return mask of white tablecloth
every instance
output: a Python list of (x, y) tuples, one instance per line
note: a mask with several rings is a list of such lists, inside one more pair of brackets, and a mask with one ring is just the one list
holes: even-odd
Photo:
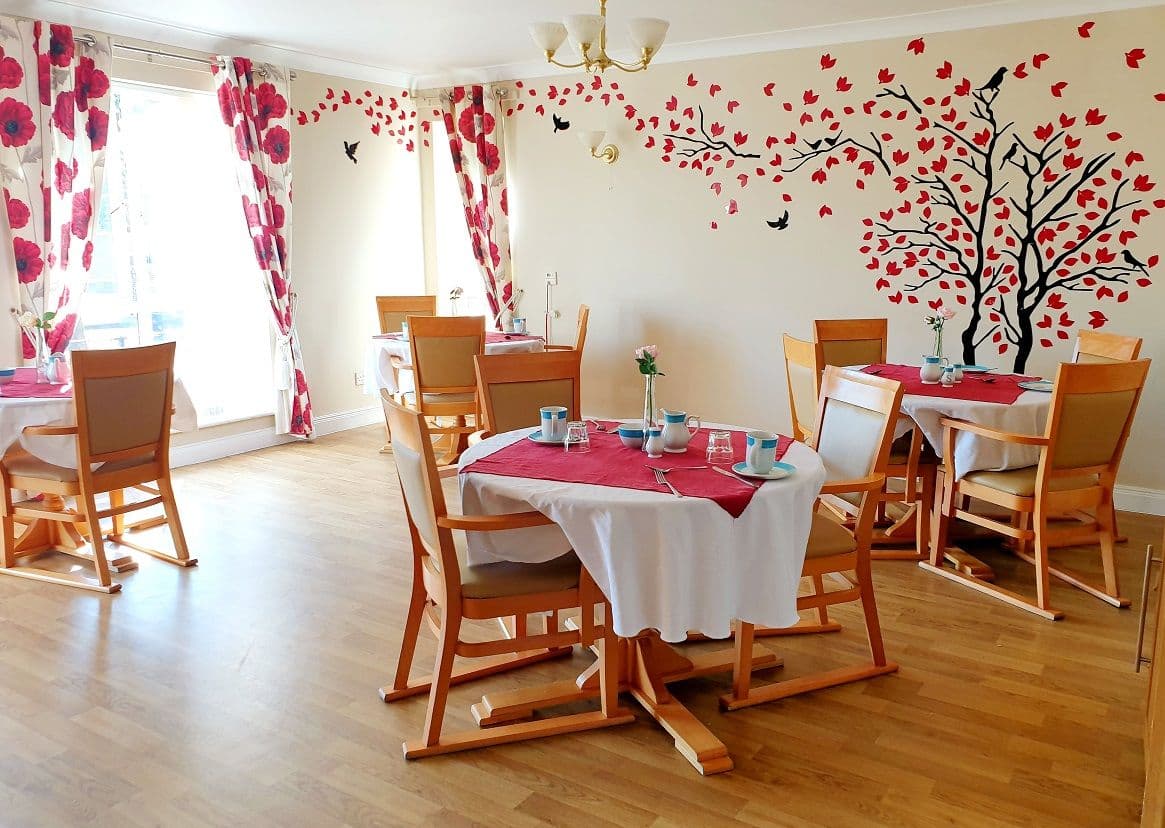
[[(0, 455), (19, 440), (23, 448), (44, 461), (69, 468), (76, 468), (76, 438), (64, 436), (22, 436), (22, 430), (28, 425), (75, 425), (75, 411), (71, 397), (51, 398), (3, 397), (3, 385), (0, 385)], [(196, 410), (185, 387), (180, 379), (176, 379), (173, 397), (174, 413), (171, 424), (175, 431), (191, 431), (198, 428)]]
[[(411, 358), (409, 342), (407, 340), (373, 337), (367, 353), (364, 380), (364, 393), (378, 395), (381, 389), (385, 389), (394, 394), (398, 391), (409, 392), (413, 390), (413, 380), (411, 371), (404, 374), (401, 378), (401, 388), (397, 387), (392, 370), (391, 357), (396, 356), (408, 364)], [(540, 339), (517, 339), (486, 344), (484, 349), (486, 354), (540, 352), (544, 350), (544, 342)]]
[[(558, 526), (490, 533), (469, 533), (468, 559), (472, 565), (499, 561), (544, 562), (573, 549), (609, 599), (616, 633), (627, 638), (647, 629), (657, 629), (665, 641), (682, 642), (690, 630), (716, 638), (728, 637), (733, 619), (780, 627), (797, 623), (796, 599), (814, 503), (826, 475), (818, 455), (802, 443), (793, 443), (784, 459), (798, 468), (789, 478), (764, 484), (737, 520), (711, 500), (638, 490), (473, 473), (460, 475), (463, 511), (467, 514), (495, 514), (536, 509), (554, 520)], [(461, 468), (526, 436), (533, 428), (498, 435), (469, 448), (460, 461)]]

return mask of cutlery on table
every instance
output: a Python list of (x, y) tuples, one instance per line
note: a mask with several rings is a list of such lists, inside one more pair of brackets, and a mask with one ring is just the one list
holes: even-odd
[(665, 486), (678, 498), (682, 498), (685, 496), (675, 488), (667, 479), (662, 469), (651, 467), (656, 479), (657, 483)]
[(720, 467), (713, 467), (713, 470), (738, 482), (742, 483), (755, 489), (760, 489), (761, 484), (745, 479), (730, 471)]
[(708, 464), (699, 466), (683, 467), (657, 468), (648, 466), (662, 473), (667, 474), (674, 471), (697, 470), (701, 470), (709, 468)]
[(605, 425), (598, 421), (593, 418), (587, 418), (587, 422), (593, 423), (597, 432), (606, 433), (614, 433), (614, 429), (608, 429)]

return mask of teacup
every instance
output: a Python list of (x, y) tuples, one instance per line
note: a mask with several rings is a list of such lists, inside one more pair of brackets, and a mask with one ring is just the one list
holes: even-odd
[(766, 475), (770, 473), (775, 465), (778, 436), (772, 432), (756, 430), (748, 432), (746, 436), (746, 463), (750, 471), (762, 475)]
[(562, 406), (547, 406), (540, 408), (541, 424), (541, 433), (544, 440), (562, 440), (566, 437), (567, 415), (567, 409)]
[(641, 448), (644, 440), (644, 432), (642, 426), (637, 424), (621, 424), (617, 429), (619, 437), (623, 445), (632, 448), (637, 449)]

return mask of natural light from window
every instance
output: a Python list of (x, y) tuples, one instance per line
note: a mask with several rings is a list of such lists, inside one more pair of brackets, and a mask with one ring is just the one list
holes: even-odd
[(272, 342), (269, 306), (258, 273), (236, 186), (232, 145), (225, 132), (213, 93), (168, 89), (115, 80), (112, 91), (110, 129), (93, 260), (73, 348), (118, 348), (177, 341), (176, 372), (191, 394), (202, 426), (273, 413)]
[(485, 296), (483, 276), (473, 253), (466, 221), (464, 204), (460, 194), (461, 179), (455, 172), (446, 131), (441, 121), (433, 123), (433, 163), (435, 230), (437, 250), (437, 294), (439, 307), (442, 313), (450, 313), (449, 295), (454, 288), (460, 287), (463, 293), (457, 304), (457, 315), (485, 315), (487, 331), (493, 329), (491, 316)]

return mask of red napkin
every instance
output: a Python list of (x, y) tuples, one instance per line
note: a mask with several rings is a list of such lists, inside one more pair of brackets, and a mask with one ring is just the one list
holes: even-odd
[[(466, 466), (461, 473), (480, 473), (650, 491), (668, 492), (667, 488), (658, 484), (649, 466), (661, 468), (707, 465), (706, 454), (709, 429), (701, 428), (693, 437), (685, 453), (667, 453), (659, 459), (649, 459), (644, 451), (623, 446), (616, 433), (597, 432), (592, 428), (590, 432), (591, 451), (584, 453), (565, 452), (561, 447), (536, 444), (526, 438)], [(667, 476), (673, 486), (687, 497), (699, 497), (713, 500), (735, 518), (742, 514), (754, 495), (755, 489), (716, 472), (711, 468), (692, 470), (678, 468)], [(736, 460), (744, 460), (746, 432), (732, 431), (731, 440)], [(793, 440), (779, 435), (776, 457), (783, 457)], [(606, 422), (606, 427), (613, 429), (618, 423)]]
[(1036, 378), (1018, 375), (991, 373), (965, 373), (961, 383), (948, 387), (937, 384), (923, 384), (920, 379), (919, 367), (893, 364), (873, 364), (861, 370), (865, 373), (903, 382), (904, 394), (910, 394), (942, 398), (987, 402), (1009, 405), (1014, 403), (1024, 391), (1017, 383)]
[(37, 382), (36, 368), (17, 368), (14, 379), (8, 382), (0, 385), (0, 396), (14, 398), (72, 398), (72, 383), (54, 384)]

